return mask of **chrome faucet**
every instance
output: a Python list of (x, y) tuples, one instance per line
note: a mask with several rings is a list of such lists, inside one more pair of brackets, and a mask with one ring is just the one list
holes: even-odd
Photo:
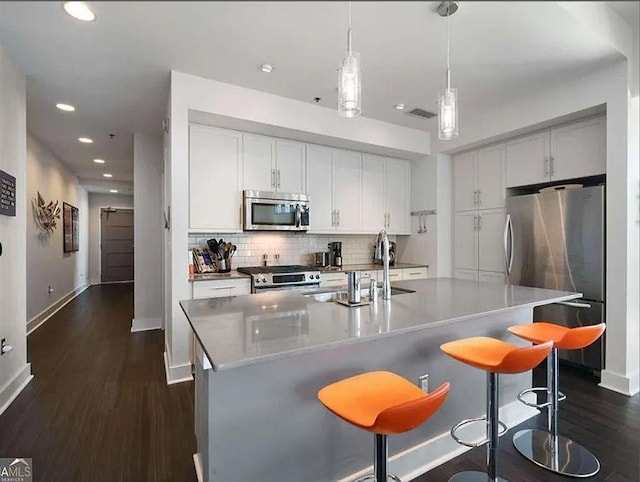
[(389, 250), (389, 241), (388, 236), (385, 230), (381, 230), (378, 234), (375, 250), (375, 257), (379, 259), (382, 258), (383, 264), (383, 277), (382, 296), (383, 300), (389, 300), (391, 295), (389, 265), (390, 261)]

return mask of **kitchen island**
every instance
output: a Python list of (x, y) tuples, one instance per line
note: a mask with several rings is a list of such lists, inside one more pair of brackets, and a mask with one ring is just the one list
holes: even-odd
[[(196, 389), (196, 431), (199, 461), (204, 481), (339, 481), (366, 471), (373, 461), (373, 436), (338, 419), (317, 403), (317, 390), (337, 380), (370, 370), (389, 370), (417, 383), (418, 377), (428, 372), (432, 389), (448, 379), (452, 391), (442, 409), (423, 426), (411, 432), (390, 438), (391, 471), (407, 481), (465, 450), (450, 439), (448, 431), (458, 420), (482, 415), (485, 410), (485, 374), (442, 355), (439, 345), (463, 337), (484, 335), (522, 344), (505, 330), (509, 325), (532, 322), (533, 307), (578, 298), (582, 294), (497, 284), (440, 278), (393, 283), (395, 287), (410, 291), (362, 307), (350, 308), (296, 292), (277, 291), (247, 296), (186, 301), (180, 302), (197, 338)], [(511, 427), (536, 413), (515, 401), (516, 393), (532, 385), (530, 373), (500, 377), (501, 419)], [(471, 439), (482, 434), (476, 429), (467, 434)]]

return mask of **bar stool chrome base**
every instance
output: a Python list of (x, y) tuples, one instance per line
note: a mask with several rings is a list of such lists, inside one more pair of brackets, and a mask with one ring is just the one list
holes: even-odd
[[(375, 482), (376, 478), (374, 474), (372, 473), (371, 473), (364, 476), (358, 478), (351, 482)], [(388, 481), (398, 482), (402, 482), (401, 479), (394, 474), (389, 473), (388, 476)]]
[(500, 477), (497, 477), (493, 480), (489, 479), (486, 472), (472, 471), (467, 471), (458, 473), (449, 479), (449, 482), (487, 482), (491, 480), (491, 482), (508, 482), (508, 480)]
[(600, 470), (600, 464), (597, 458), (584, 447), (561, 435), (554, 436), (550, 433), (542, 430), (528, 429), (517, 432), (513, 438), (513, 443), (516, 449), (525, 457), (539, 466), (556, 473), (570, 477), (583, 478), (594, 476)]

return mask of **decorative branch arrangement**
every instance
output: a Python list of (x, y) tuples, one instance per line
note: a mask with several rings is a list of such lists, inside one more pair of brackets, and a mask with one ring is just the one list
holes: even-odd
[(49, 235), (57, 228), (57, 219), (60, 219), (60, 213), (61, 209), (58, 201), (51, 201), (47, 204), (39, 192), (37, 194), (37, 198), (32, 200), (33, 212), (34, 218), (38, 227), (42, 232), (43, 235)]

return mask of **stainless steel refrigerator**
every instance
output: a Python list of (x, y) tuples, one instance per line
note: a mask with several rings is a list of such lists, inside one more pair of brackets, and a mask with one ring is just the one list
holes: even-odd
[[(507, 277), (509, 284), (579, 292), (583, 293), (583, 298), (574, 302), (549, 305), (534, 309), (534, 320), (554, 322), (570, 327), (598, 324), (605, 320), (605, 186), (597, 186), (578, 189), (570, 189), (510, 197), (506, 205), (507, 216), (504, 237), (505, 260), (507, 269)], [(604, 367), (604, 337), (586, 349), (560, 352), (561, 358), (597, 371)]]

